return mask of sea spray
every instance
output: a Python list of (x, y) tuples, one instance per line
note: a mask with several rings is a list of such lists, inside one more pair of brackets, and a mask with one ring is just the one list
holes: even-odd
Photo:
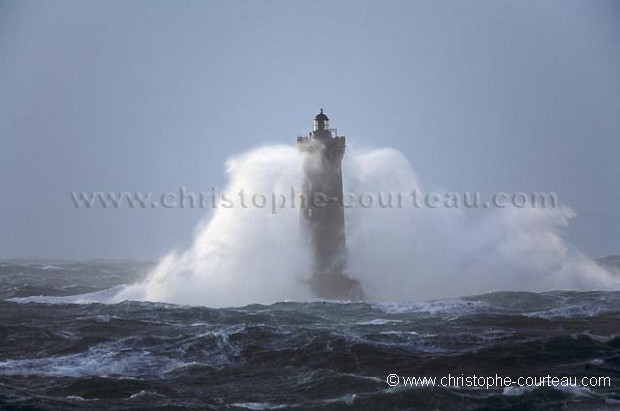
[[(504, 290), (542, 291), (552, 289), (617, 289), (619, 285), (604, 269), (572, 247), (563, 239), (562, 232), (575, 213), (565, 205), (554, 208), (491, 208), (475, 212), (460, 208), (425, 208), (388, 206), (385, 199), (382, 207), (378, 202), (369, 206), (347, 205), (345, 212), (349, 261), (348, 275), (360, 281), (369, 299), (376, 301), (415, 301)], [(307, 284), (311, 274), (308, 254), (300, 237), (299, 222), (299, 204), (278, 205), (277, 212), (270, 205), (260, 206), (237, 203), (233, 206), (215, 208), (197, 228), (193, 245), (186, 251), (169, 253), (143, 282), (128, 287), (116, 296), (115, 300), (131, 299), (212, 306), (234, 306), (290, 300), (301, 301), (314, 299)], [(285, 198), (301, 182), (301, 157), (293, 147), (268, 145), (228, 159), (226, 166), (230, 185), (223, 191), (232, 197), (241, 191)], [(420, 181), (406, 158), (398, 150), (384, 148), (365, 150), (350, 149), (344, 163), (345, 192), (357, 194), (406, 193), (421, 189)]]
[[(238, 202), (231, 207), (218, 207), (197, 227), (193, 244), (187, 251), (168, 254), (142, 283), (131, 286), (118, 295), (117, 299), (131, 299), (214, 306), (228, 306), (291, 300), (306, 300), (312, 297), (307, 287), (310, 274), (304, 270), (307, 260), (298, 229), (298, 208), (284, 207), (274, 214), (269, 206), (257, 207), (253, 204), (242, 204)], [(269, 196), (273, 193), (286, 196), (292, 187), (298, 187), (300, 180), (299, 156), (294, 148), (283, 146), (271, 146), (256, 149), (230, 159), (225, 163), (230, 185), (223, 191), (229, 196), (234, 196), (241, 191)]]
[[(565, 241), (561, 233), (576, 214), (569, 208), (561, 205), (556, 208), (529, 207), (521, 208), (513, 207), (480, 209), (415, 207), (410, 204), (404, 207), (356, 207), (349, 210), (347, 225), (351, 272), (363, 285), (369, 298), (378, 301), (415, 301), (507, 290), (524, 291), (542, 291), (554, 289), (597, 290), (618, 289), (620, 285), (608, 272)], [(348, 165), (349, 190), (360, 192), (408, 193), (415, 191), (425, 191), (405, 157), (395, 149), (350, 150)]]

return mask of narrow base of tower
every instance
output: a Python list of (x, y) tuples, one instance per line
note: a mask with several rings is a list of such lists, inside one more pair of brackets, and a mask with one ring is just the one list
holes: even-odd
[(335, 300), (362, 301), (366, 299), (360, 283), (356, 280), (349, 277), (342, 273), (334, 272), (315, 272), (309, 282), (313, 293), (320, 298)]

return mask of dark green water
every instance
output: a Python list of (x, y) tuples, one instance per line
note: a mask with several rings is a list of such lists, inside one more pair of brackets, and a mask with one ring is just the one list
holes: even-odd
[[(76, 295), (89, 292), (114, 293), (119, 284), (136, 279), (149, 267), (123, 262), (50, 265), (3, 263), (0, 268), (0, 410), (151, 410), (155, 409), (232, 410), (419, 410), (620, 410), (620, 292), (555, 292), (541, 293), (507, 292), (422, 303), (285, 303), (218, 309), (138, 302), (76, 304)], [(523, 377), (545, 376), (570, 377), (609, 377), (609, 387), (425, 387), (389, 386), (385, 378), (390, 374), (406, 377), (482, 376)]]

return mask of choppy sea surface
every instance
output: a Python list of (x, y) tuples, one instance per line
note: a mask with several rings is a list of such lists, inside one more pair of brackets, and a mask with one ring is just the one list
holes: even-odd
[[(50, 263), (14, 261), (0, 263), (0, 410), (402, 410), (620, 410), (620, 292), (504, 292), (419, 303), (391, 303), (291, 302), (220, 309), (146, 302), (101, 303), (81, 296), (114, 294), (121, 286), (138, 280), (150, 267), (148, 263), (125, 262)], [(609, 377), (607, 386), (451, 387), (405, 387), (402, 377), (436, 377), (436, 381), (448, 376), (482, 376), (523, 377), (546, 376), (585, 378)], [(398, 386), (388, 386), (387, 376), (398, 374)]]

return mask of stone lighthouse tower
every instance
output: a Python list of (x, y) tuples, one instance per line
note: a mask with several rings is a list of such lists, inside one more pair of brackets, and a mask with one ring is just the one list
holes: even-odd
[(312, 275), (310, 285), (315, 295), (322, 298), (335, 299), (360, 300), (364, 298), (360, 283), (346, 275), (347, 256), (343, 199), (342, 167), (341, 163), (345, 152), (345, 137), (337, 135), (335, 131), (329, 128), (329, 119), (322, 109), (315, 118), (312, 131), (306, 136), (297, 138), (298, 149), (303, 156), (303, 175), (300, 223), (310, 249), (313, 260)]

